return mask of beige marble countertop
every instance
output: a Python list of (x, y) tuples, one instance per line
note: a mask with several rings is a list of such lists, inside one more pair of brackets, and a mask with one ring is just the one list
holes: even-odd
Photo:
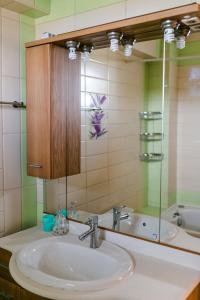
[[(149, 242), (144, 242), (138, 246), (136, 244), (141, 242), (133, 238), (114, 233), (105, 234), (105, 239), (118, 244), (117, 240), (120, 241), (119, 245), (127, 250), (137, 264), (131, 277), (112, 287), (101, 291), (74, 295), (69, 295), (65, 291), (48, 287), (44, 287), (32, 281), (21, 274), (17, 278), (17, 282), (26, 289), (32, 292), (51, 299), (62, 300), (70, 300), (74, 299), (81, 300), (135, 300), (184, 300), (188, 296), (198, 283), (200, 280), (200, 258), (195, 257), (197, 263), (199, 263), (199, 268), (195, 269), (190, 267), (183, 266), (180, 262), (176, 264), (169, 261), (170, 255), (172, 256), (172, 261), (177, 260), (173, 255), (178, 255), (178, 251), (173, 252), (173, 248), (169, 254), (169, 258), (166, 260), (144, 254), (143, 251), (137, 251), (143, 245), (152, 248)], [(49, 236), (49, 234), (45, 233), (38, 227), (35, 227), (0, 239), (0, 247), (6, 249), (10, 252), (15, 253), (28, 243)], [(70, 222), (70, 234), (78, 234), (84, 231), (86, 226), (78, 223)], [(15, 272), (15, 267), (11, 266), (13, 275)], [(158, 249), (162, 252), (162, 248), (158, 248)], [(136, 248), (136, 251), (131, 248)], [(150, 248), (150, 253), (153, 251)]]

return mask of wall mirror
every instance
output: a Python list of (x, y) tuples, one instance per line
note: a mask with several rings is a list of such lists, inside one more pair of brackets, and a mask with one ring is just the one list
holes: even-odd
[[(85, 223), (90, 215), (98, 214), (100, 226), (126, 234), (196, 252), (200, 249), (199, 229), (200, 223), (198, 216), (199, 211), (198, 160), (199, 131), (197, 126), (198, 122), (199, 68), (199, 58), (197, 52), (198, 42), (198, 35), (193, 35), (188, 41), (185, 49), (178, 51), (174, 45), (163, 44), (163, 40), (155, 40), (136, 44), (134, 54), (129, 58), (125, 58), (122, 50), (115, 54), (107, 48), (93, 51), (90, 57), (90, 61), (85, 62), (83, 56), (81, 66), (81, 174), (55, 180), (45, 180), (42, 185), (39, 180), (39, 188), (43, 189), (45, 211), (55, 212), (58, 208), (67, 206), (69, 217)], [(114, 212), (116, 208), (121, 209), (121, 216), (120, 225), (114, 224)], [(165, 83), (163, 87), (163, 78)]]
[[(99, 216), (99, 225), (105, 228), (136, 237), (197, 253), (200, 253), (200, 220), (199, 216), (200, 194), (198, 181), (200, 169), (199, 158), (198, 100), (200, 79), (199, 56), (200, 39), (199, 34), (193, 32), (187, 40), (185, 49), (178, 49), (175, 43), (168, 44), (163, 42), (162, 33), (156, 39), (135, 43), (133, 55), (125, 57), (122, 47), (116, 54), (106, 47), (97, 50), (93, 50), (88, 61), (82, 54), (81, 63), (80, 111), (81, 119), (81, 173), (63, 178), (43, 182), (43, 193), (46, 211), (53, 212), (62, 207), (67, 207), (69, 218), (85, 223), (89, 217), (94, 214)], [(63, 36), (59, 44), (62, 45), (64, 38)]]

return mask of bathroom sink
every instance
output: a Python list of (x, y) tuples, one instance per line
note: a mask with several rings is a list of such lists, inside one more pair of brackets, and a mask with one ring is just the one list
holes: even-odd
[(134, 266), (133, 260), (126, 251), (115, 245), (105, 241), (103, 241), (99, 249), (90, 249), (88, 241), (80, 242), (77, 236), (70, 234), (64, 237), (51, 237), (39, 240), (31, 243), (26, 246), (17, 254), (15, 259), (18, 270), (30, 279), (42, 285), (65, 289), (77, 292), (84, 291), (93, 291), (107, 288), (114, 283), (116, 283), (132, 275)]

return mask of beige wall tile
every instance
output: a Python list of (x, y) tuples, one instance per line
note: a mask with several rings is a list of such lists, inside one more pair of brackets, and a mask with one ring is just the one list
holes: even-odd
[(0, 237), (2, 237), (4, 233), (5, 229), (4, 224), (4, 213), (2, 212), (0, 212)]
[(4, 193), (5, 213), (5, 232), (6, 234), (10, 234), (20, 230), (21, 228), (21, 190), (19, 187), (18, 189), (14, 189), (5, 191)]
[(63, 18), (54, 21), (38, 24), (37, 23), (36, 30), (36, 38), (39, 40), (44, 32), (49, 32), (54, 34), (58, 34), (68, 32), (73, 31), (75, 27), (74, 28), (75, 23), (74, 25), (75, 20), (73, 15), (69, 17)]
[(20, 134), (7, 134), (3, 136), (3, 149), (4, 169), (4, 189), (11, 189), (22, 186), (21, 185), (21, 162), (20, 164), (21, 158), (21, 151), (20, 138)]
[(4, 100), (12, 102), (13, 101), (19, 101), (20, 99), (20, 80), (18, 78), (10, 77), (4, 77), (6, 76), (2, 77), (2, 97)]
[(122, 2), (117, 4), (105, 7), (100, 8), (90, 11), (80, 14), (76, 15), (75, 28), (78, 29), (90, 27), (104, 23), (106, 23), (118, 20), (125, 18), (125, 5), (123, 1)]
[(20, 28), (19, 19), (18, 21), (11, 19), (2, 17), (2, 75), (5, 76), (11, 76), (18, 77), (19, 79), (20, 73), (19, 59), (20, 51), (20, 39), (19, 41)]

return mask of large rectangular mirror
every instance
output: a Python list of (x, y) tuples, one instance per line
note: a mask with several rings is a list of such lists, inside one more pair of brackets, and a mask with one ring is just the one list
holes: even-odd
[(200, 58), (197, 52), (199, 48), (198, 35), (193, 34), (186, 46), (185, 50), (177, 50), (175, 44), (164, 44), (162, 40), (155, 40), (146, 42), (136, 43), (133, 55), (127, 59), (121, 49), (117, 54), (112, 52), (107, 48), (93, 51), (88, 62), (82, 56), (81, 73), (81, 102), (80, 106), (81, 120), (81, 173), (70, 177), (43, 182), (43, 193), (46, 211), (54, 212), (59, 208), (65, 208), (67, 199), (68, 217), (85, 223), (90, 216), (95, 214), (99, 216), (99, 226), (137, 237), (200, 253), (199, 226), (199, 217), (198, 156), (199, 133), (198, 124), (199, 65)]

